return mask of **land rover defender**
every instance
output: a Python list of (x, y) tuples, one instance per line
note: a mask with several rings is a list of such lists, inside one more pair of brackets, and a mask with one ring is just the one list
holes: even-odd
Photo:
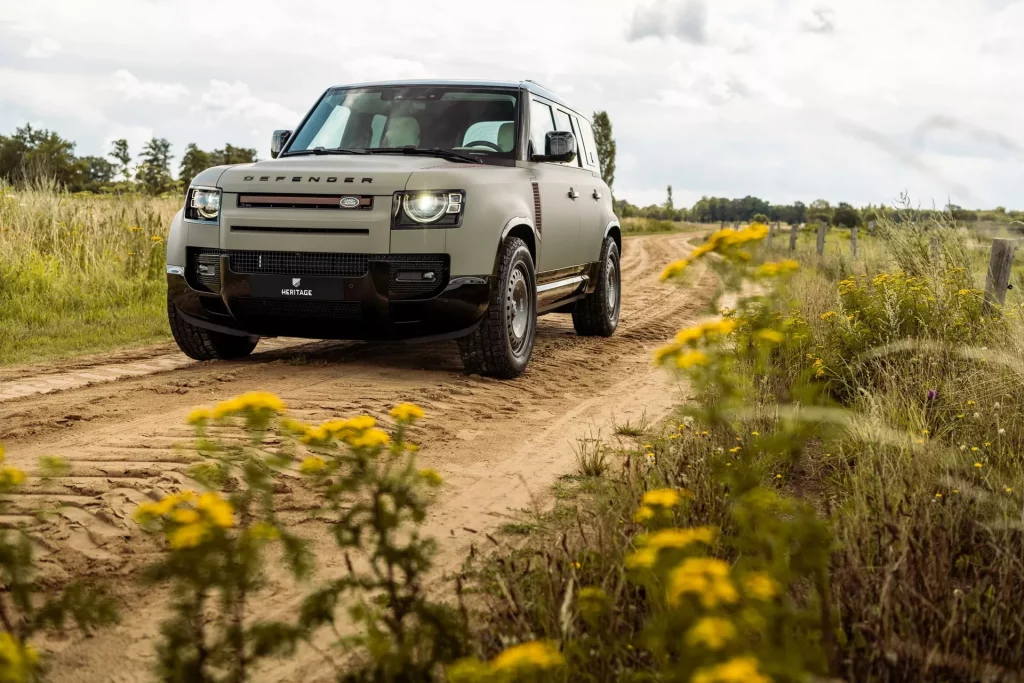
[(324, 339), (409, 340), (456, 339), (467, 371), (508, 378), (522, 373), (531, 355), (539, 313), (571, 313), (577, 334), (610, 336), (619, 319), (621, 234), (608, 187), (600, 175), (592, 123), (555, 94), (533, 82), (406, 81), (361, 84), (329, 88), (294, 131), (275, 131), (269, 161), (211, 168), (199, 174), (188, 188), (183, 209), (173, 219), (167, 246), (168, 316), (174, 339), (185, 354), (199, 360), (237, 358), (250, 354), (263, 335)]

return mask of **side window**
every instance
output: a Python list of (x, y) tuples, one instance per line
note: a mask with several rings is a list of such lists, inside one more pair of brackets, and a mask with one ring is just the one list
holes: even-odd
[(577, 141), (578, 151), (577, 161), (582, 168), (589, 168), (589, 162), (586, 147), (581, 130), (580, 122), (578, 116), (571, 116), (572, 127), (573, 125), (572, 131)]
[(592, 128), (590, 122), (581, 118), (580, 121), (584, 142), (587, 152), (587, 158), (590, 167), (594, 170), (600, 171), (596, 142), (594, 137)]
[(348, 107), (340, 106), (334, 109), (328, 117), (321, 128), (310, 142), (307, 148), (312, 149), (317, 147), (332, 148), (340, 146), (351, 112)]
[(530, 127), (530, 138), (532, 145), (534, 154), (544, 154), (545, 150), (545, 141), (546, 133), (555, 131), (554, 123), (551, 106), (531, 98)]
[[(570, 116), (569, 114), (559, 109), (555, 109), (556, 129), (561, 132), (573, 132)], [(562, 165), (574, 167), (579, 167), (579, 155), (582, 153), (579, 148), (580, 144), (577, 135), (577, 158), (570, 162), (564, 162)]]

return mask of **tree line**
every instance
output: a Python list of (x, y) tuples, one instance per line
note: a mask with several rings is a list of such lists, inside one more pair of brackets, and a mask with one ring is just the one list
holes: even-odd
[(155, 195), (183, 191), (198, 173), (212, 166), (253, 162), (257, 160), (256, 150), (227, 144), (221, 149), (205, 152), (194, 143), (187, 145), (178, 167), (178, 176), (176, 180), (171, 172), (172, 146), (167, 139), (154, 137), (146, 143), (134, 159), (126, 139), (113, 140), (107, 156), (76, 156), (74, 142), (63, 138), (55, 132), (26, 124), (9, 136), (0, 135), (0, 179), (10, 184), (20, 184), (40, 181), (53, 182), (71, 192), (119, 192), (132, 191)]

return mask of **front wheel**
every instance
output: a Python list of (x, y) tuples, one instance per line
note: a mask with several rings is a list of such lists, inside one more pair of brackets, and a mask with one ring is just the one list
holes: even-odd
[(594, 292), (577, 303), (573, 313), (573, 321), (576, 332), (582, 336), (611, 336), (616, 329), (619, 319), (621, 299), (621, 285), (619, 249), (613, 238), (609, 237), (604, 241), (597, 286)]
[(537, 326), (536, 289), (534, 264), (526, 244), (518, 238), (510, 238), (502, 246), (497, 284), (492, 290), (489, 304), (482, 322), (474, 332), (457, 340), (464, 366), (468, 371), (506, 379), (513, 378), (523, 373), (531, 356)]
[(174, 303), (168, 298), (168, 317), (172, 334), (180, 350), (190, 358), (201, 361), (217, 359), (234, 359), (250, 355), (258, 343), (259, 337), (238, 336), (212, 331), (193, 325), (185, 320), (178, 312)]

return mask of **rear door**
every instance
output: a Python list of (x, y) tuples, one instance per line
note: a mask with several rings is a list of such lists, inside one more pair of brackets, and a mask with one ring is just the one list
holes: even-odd
[[(546, 162), (536, 162), (530, 164), (538, 185), (542, 215), (541, 244), (538, 257), (537, 272), (543, 272), (557, 270), (579, 264), (575, 246), (578, 235), (579, 223), (578, 203), (581, 197), (579, 169), (568, 165)], [(534, 154), (544, 154), (546, 133), (557, 130), (552, 105), (532, 95), (530, 101), (530, 145)]]
[(571, 119), (578, 146), (577, 162), (586, 181), (579, 200), (580, 225), (579, 230), (578, 253), (585, 262), (599, 261), (605, 231), (607, 214), (605, 208), (611, 201), (607, 186), (601, 179), (597, 160), (596, 145), (589, 122), (573, 112)]

